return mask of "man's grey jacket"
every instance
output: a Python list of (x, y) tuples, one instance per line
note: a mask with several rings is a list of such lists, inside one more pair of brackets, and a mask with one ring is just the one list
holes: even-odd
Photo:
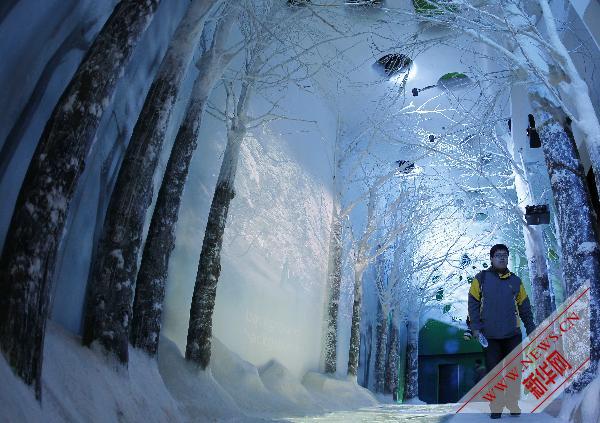
[(476, 275), (471, 284), (468, 299), (468, 309), (471, 328), (481, 331), (487, 339), (503, 339), (512, 337), (521, 333), (520, 328), (520, 319), (524, 324), (528, 335), (535, 329), (530, 302), (520, 278), (507, 270), (503, 275), (491, 270), (484, 270)]

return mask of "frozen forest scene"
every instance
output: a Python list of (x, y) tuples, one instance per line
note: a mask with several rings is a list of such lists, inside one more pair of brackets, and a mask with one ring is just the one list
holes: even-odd
[(546, 423), (600, 423), (600, 0), (0, 0), (0, 353), (0, 423), (104, 423), (282, 422), (296, 423), (480, 423), (498, 419)]

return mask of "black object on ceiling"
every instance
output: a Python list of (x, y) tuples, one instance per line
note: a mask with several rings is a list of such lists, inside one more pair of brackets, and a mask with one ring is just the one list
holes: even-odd
[(405, 174), (409, 174), (410, 173), (415, 169), (415, 165), (413, 162), (404, 160), (399, 160), (395, 162), (399, 165), (400, 172)]
[(375, 5), (380, 5), (384, 1), (380, 0), (346, 0), (345, 3), (347, 5), (357, 5), (361, 6), (364, 5), (368, 6)]
[(377, 64), (383, 66), (385, 73), (389, 76), (395, 73), (407, 71), (412, 64), (412, 60), (407, 56), (403, 54), (396, 53), (392, 53), (384, 56), (377, 60)]
[(525, 215), (526, 221), (528, 225), (550, 224), (550, 216), (549, 209), (548, 205), (544, 204), (542, 205), (538, 205), (526, 206), (526, 211)]
[(541, 140), (535, 126), (535, 120), (533, 115), (529, 113), (528, 118), (529, 126), (526, 131), (527, 131), (527, 135), (529, 138), (530, 144), (530, 148), (540, 148), (541, 146)]
[(311, 0), (287, 0), (287, 4), (291, 6), (304, 6), (311, 2)]

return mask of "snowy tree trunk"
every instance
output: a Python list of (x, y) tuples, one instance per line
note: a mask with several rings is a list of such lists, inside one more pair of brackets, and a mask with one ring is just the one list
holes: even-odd
[(376, 378), (375, 383), (375, 392), (384, 393), (386, 370), (386, 357), (388, 338), (388, 328), (387, 313), (380, 304), (378, 307), (377, 319), (376, 340), (375, 375)]
[(232, 10), (226, 10), (226, 14), (216, 28), (212, 46), (202, 56), (197, 64), (200, 74), (195, 82), (182, 125), (180, 127), (169, 158), (154, 210), (144, 248), (139, 272), (137, 278), (130, 339), (133, 346), (144, 350), (152, 356), (157, 352), (161, 326), (162, 310), (166, 285), (170, 255), (175, 245), (175, 231), (182, 197), (192, 157), (196, 149), (203, 114), (210, 94), (216, 82), (222, 74), (232, 56), (224, 54), (224, 46), (236, 16)]
[(564, 258), (562, 254), (562, 250), (563, 250), (560, 237), (560, 227), (558, 219), (556, 213), (551, 217), (553, 226), (554, 226), (554, 231), (557, 247), (557, 252), (559, 256), (559, 260), (557, 272), (561, 284), (563, 295), (563, 300), (567, 295), (567, 288), (565, 279), (563, 275), (565, 267), (564, 262)]
[[(584, 283), (590, 283), (591, 305), (590, 329), (591, 333), (591, 365), (585, 376), (579, 379), (578, 389), (586, 385), (597, 368), (600, 354), (600, 322), (598, 314), (600, 310), (600, 252), (593, 226), (593, 215), (582, 166), (574, 139), (566, 133), (564, 127), (553, 118), (537, 102), (536, 119), (539, 124), (539, 130), (556, 206), (563, 260), (563, 273), (568, 296), (572, 294)], [(559, 117), (558, 111), (552, 110)]]
[[(531, 226), (526, 224), (522, 216), (520, 220), (523, 226), (523, 231), (525, 242), (525, 247), (532, 290), (532, 303), (534, 312), (535, 324), (538, 325), (549, 316), (553, 309), (552, 305), (546, 253), (542, 229), (538, 226)], [(523, 205), (530, 204), (537, 204), (533, 190), (529, 182), (529, 174), (521, 155), (517, 153), (512, 137), (508, 136), (508, 148), (514, 163), (520, 163), (523, 168), (519, 169), (513, 164), (513, 171), (518, 202)]]
[(352, 314), (350, 344), (349, 349), (348, 368), (347, 373), (349, 376), (356, 377), (358, 368), (360, 341), (360, 323), (362, 303), (362, 277), (364, 269), (361, 265), (354, 273), (354, 294)]
[[(367, 223), (363, 234), (356, 247), (354, 270), (354, 294), (349, 351), (348, 366), (347, 374), (352, 377), (356, 378), (358, 368), (360, 345), (360, 324), (362, 304), (362, 278), (364, 271), (369, 264), (385, 251), (385, 247), (379, 245), (374, 254), (368, 255), (369, 240), (375, 230), (375, 211), (378, 197), (376, 191), (379, 186), (375, 185), (369, 189), (369, 199), (367, 207)], [(386, 241), (386, 244), (398, 234), (392, 233)]]
[(339, 213), (337, 204), (334, 203), (334, 207), (332, 215), (332, 227), (330, 237), (328, 284), (328, 297), (327, 318), (324, 351), (325, 364), (324, 369), (326, 373), (332, 374), (336, 372), (337, 362), (337, 322), (339, 306), (341, 280), (342, 274), (342, 221)]
[(393, 394), (397, 391), (398, 377), (399, 358), (398, 343), (398, 330), (393, 321), (391, 318), (390, 329), (389, 339), (390, 338), (389, 350), (386, 362), (384, 394)]
[(363, 358), (363, 380), (361, 386), (369, 389), (370, 384), (371, 372), (371, 362), (373, 342), (373, 329), (371, 324), (369, 323), (366, 328), (365, 335), (361, 337), (362, 340), (360, 346), (362, 350), (362, 355), (359, 356)]
[(404, 399), (409, 400), (414, 398), (418, 398), (418, 348), (419, 324), (418, 319), (410, 318), (407, 323), (406, 370), (405, 386), (404, 395)]
[(540, 227), (525, 225), (523, 229), (525, 240), (525, 245), (532, 291), (532, 299), (534, 312), (535, 324), (540, 325), (552, 312), (552, 299), (550, 289), (550, 284), (543, 235), (543, 231)]
[(228, 141), (223, 162), (210, 210), (198, 267), (191, 308), (186, 350), (186, 359), (195, 362), (204, 370), (210, 363), (212, 327), (212, 320), (216, 296), (216, 291), (221, 269), (221, 250), (230, 202), (235, 196), (234, 183), (243, 133), (239, 132), (235, 138)]
[(201, 34), (205, 17), (217, 0), (193, 0), (175, 33), (147, 96), (135, 126), (111, 197), (97, 254), (93, 267), (94, 271), (88, 291), (83, 341), (86, 346), (97, 340), (107, 351), (116, 355), (121, 363), (128, 363), (128, 342), (138, 256), (146, 213), (153, 196), (153, 177), (164, 140), (170, 115), (184, 76), (188, 69)]
[(6, 238), (0, 266), (0, 343), (8, 361), (18, 375), (28, 384), (35, 384), (37, 397), (41, 399), (41, 374), (44, 334), (57, 248), (64, 229), (66, 215), (104, 110), (110, 102), (117, 82), (121, 76), (135, 46), (149, 24), (160, 0), (139, 1), (135, 0), (122, 0), (117, 6), (90, 48), (55, 108), (46, 126), (33, 157), (21, 188)]
[[(252, 90), (252, 81), (247, 79), (243, 83), (234, 113), (232, 107), (228, 107), (233, 114), (228, 120), (227, 143), (209, 214), (201, 252), (191, 305), (185, 358), (197, 364), (204, 370), (210, 362), (211, 349), (212, 321), (216, 295), (216, 291), (221, 269), (221, 252), (224, 232), (227, 220), (229, 205), (235, 195), (234, 184), (238, 164), (241, 145), (247, 130), (245, 124), (249, 98)], [(233, 95), (229, 89), (227, 104), (232, 100)], [(247, 76), (255, 76), (252, 71)]]

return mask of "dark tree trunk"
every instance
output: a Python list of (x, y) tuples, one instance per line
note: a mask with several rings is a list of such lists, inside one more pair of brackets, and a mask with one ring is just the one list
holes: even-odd
[(579, 390), (590, 382), (597, 368), (600, 355), (600, 322), (599, 318), (600, 308), (600, 252), (594, 230), (592, 209), (582, 166), (574, 139), (556, 119), (565, 120), (556, 109), (547, 109), (553, 112), (553, 117), (538, 106), (536, 120), (541, 123), (539, 130), (557, 212), (563, 260), (563, 274), (567, 290), (566, 294), (571, 295), (586, 282), (590, 284), (590, 303), (591, 364), (588, 370), (576, 382), (575, 389)]
[(398, 381), (399, 353), (398, 346), (398, 330), (393, 322), (393, 317), (391, 320), (389, 329), (390, 333), (389, 351), (387, 357), (386, 364), (384, 393), (389, 394), (393, 394), (397, 391)]
[(409, 400), (414, 398), (418, 398), (418, 343), (419, 325), (418, 320), (409, 319), (407, 326), (406, 366), (406, 372), (404, 396), (404, 400)]
[(375, 391), (383, 394), (385, 386), (385, 378), (386, 358), (388, 339), (388, 328), (387, 315), (384, 311), (380, 304), (378, 307), (377, 319), (376, 340), (375, 373), (376, 378), (375, 383)]
[(350, 342), (347, 374), (356, 377), (358, 368), (359, 353), (360, 347), (360, 324), (362, 304), (362, 271), (355, 271), (354, 290), (353, 308), (351, 326), (351, 333)]
[[(210, 362), (212, 329), (212, 321), (216, 295), (216, 291), (221, 269), (221, 252), (224, 232), (227, 220), (230, 202), (235, 196), (234, 187), (242, 141), (247, 132), (246, 125), (248, 103), (252, 92), (254, 80), (244, 80), (237, 102), (234, 108), (232, 91), (227, 88), (227, 137), (227, 142), (209, 214), (202, 247), (190, 310), (190, 314), (185, 357), (204, 370)], [(245, 75), (257, 76), (256, 69), (250, 67)]]
[(325, 363), (324, 369), (326, 373), (332, 374), (336, 372), (337, 362), (337, 322), (339, 306), (342, 266), (342, 223), (337, 209), (337, 205), (334, 204), (334, 209), (332, 215), (332, 228), (330, 238), (330, 250), (328, 280), (328, 288), (327, 327), (326, 327), (324, 351)]
[(363, 381), (362, 386), (368, 389), (371, 375), (370, 370), (370, 366), (372, 354), (372, 344), (373, 332), (372, 327), (369, 323), (366, 330), (365, 336), (361, 336), (362, 341), (361, 343), (361, 347), (363, 351)]
[(153, 194), (153, 177), (163, 145), (170, 115), (183, 79), (191, 61), (202, 30), (204, 19), (216, 0), (194, 0), (188, 8), (175, 33), (147, 96), (133, 131), (110, 201), (94, 265), (94, 271), (88, 291), (83, 341), (86, 346), (97, 340), (107, 351), (116, 355), (121, 363), (128, 363), (129, 324), (131, 319), (138, 256), (147, 209), (151, 205)]
[(36, 396), (41, 399), (41, 373), (45, 327), (57, 248), (64, 229), (65, 218), (104, 110), (110, 102), (115, 86), (131, 56), (133, 49), (149, 24), (160, 0), (139, 1), (135, 0), (123, 0), (117, 6), (92, 45), (52, 113), (32, 159), (19, 194), (4, 246), (0, 267), (0, 343), (8, 361), (18, 375), (28, 384), (35, 384)]
[(202, 118), (206, 103), (215, 83), (223, 73), (231, 57), (224, 58), (223, 48), (235, 17), (232, 10), (226, 10), (226, 14), (215, 31), (213, 47), (203, 54), (198, 64), (200, 74), (194, 85), (182, 125), (179, 129), (165, 172), (154, 210), (137, 278), (130, 339), (133, 346), (144, 350), (152, 356), (157, 353), (162, 317), (162, 309), (167, 281), (169, 260), (175, 245), (175, 233), (181, 201), (192, 157), (196, 149)]
[(232, 185), (225, 183), (219, 183), (216, 188), (210, 210), (193, 294), (185, 358), (197, 364), (204, 370), (210, 363), (212, 327), (212, 317), (215, 303), (217, 283), (220, 275), (221, 267), (220, 260), (224, 231), (227, 220), (229, 205), (235, 194)]
[[(161, 324), (162, 310), (165, 293), (169, 262), (170, 256), (175, 246), (175, 231), (181, 199), (186, 181), (192, 156), (197, 146), (197, 130), (187, 122), (187, 117), (180, 128), (168, 162), (163, 181), (160, 189), (143, 252), (140, 268), (137, 278), (130, 339), (133, 346), (144, 350), (151, 355), (155, 355), (157, 351)], [(197, 114), (196, 122), (199, 128), (204, 106), (203, 103), (191, 103), (187, 112)]]

